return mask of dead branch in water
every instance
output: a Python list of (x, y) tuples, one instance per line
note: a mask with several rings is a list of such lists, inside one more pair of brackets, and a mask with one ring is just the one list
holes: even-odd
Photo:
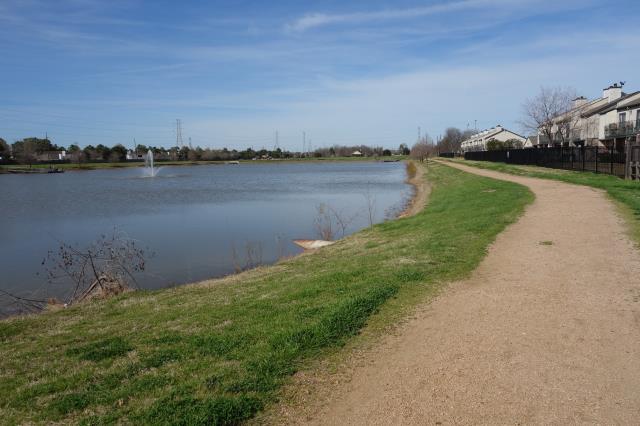
[(375, 215), (376, 207), (376, 203), (375, 196), (371, 192), (370, 184), (368, 182), (366, 192), (363, 194), (365, 199), (367, 212), (368, 212), (369, 226), (373, 227)]
[(103, 235), (87, 247), (83, 249), (61, 242), (57, 250), (49, 252), (42, 263), (45, 267), (49, 284), (59, 286), (70, 286), (71, 290), (65, 301), (66, 306), (96, 297), (105, 297), (122, 293), (128, 289), (137, 286), (136, 273), (143, 272), (146, 267), (146, 257), (154, 254), (147, 254), (144, 249), (139, 248), (134, 240), (129, 238), (123, 233), (114, 228), (113, 233), (109, 235)]
[(244, 255), (241, 257), (236, 248), (235, 243), (232, 243), (231, 252), (232, 263), (234, 267), (234, 271), (237, 273), (247, 270), (255, 268), (263, 264), (263, 248), (261, 242), (255, 242), (247, 241), (244, 246)]

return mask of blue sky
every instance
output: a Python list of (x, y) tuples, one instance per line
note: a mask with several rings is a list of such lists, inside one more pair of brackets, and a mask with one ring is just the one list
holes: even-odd
[(333, 1), (196, 1), (0, 0), (0, 136), (11, 142), (22, 137), (49, 135), (57, 144), (124, 144), (131, 147), (133, 142), (169, 147), (175, 143), (175, 118), (182, 119), (185, 143), (191, 136), (193, 145), (236, 148), (273, 148), (277, 129), (281, 148), (301, 150), (303, 130), (313, 147), (360, 143), (390, 147), (416, 142), (418, 126), (435, 138), (449, 126), (482, 128), (500, 124), (518, 129), (523, 100), (536, 94), (541, 86), (570, 86), (589, 98), (600, 96), (602, 88), (614, 81), (626, 80), (628, 90), (640, 90), (640, 3), (632, 1), (575, 0)]

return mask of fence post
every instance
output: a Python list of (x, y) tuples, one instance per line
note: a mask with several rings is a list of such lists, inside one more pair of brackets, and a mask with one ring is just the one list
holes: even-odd
[(630, 179), (631, 177), (631, 167), (632, 147), (631, 138), (627, 138), (625, 141), (625, 179)]
[(585, 171), (585, 162), (586, 150), (586, 146), (583, 145), (581, 148), (582, 156), (582, 171)]
[(561, 146), (560, 152), (561, 162), (561, 169), (564, 169), (564, 161), (563, 152), (564, 148)]
[(616, 144), (612, 144), (610, 151), (610, 174), (612, 175), (614, 174), (613, 170), (614, 168), (613, 161), (614, 145)]
[(574, 159), (575, 147), (571, 147), (570, 150), (571, 168), (572, 171), (574, 168)]
[(595, 172), (597, 175), (598, 171), (598, 160), (599, 148), (597, 145), (595, 148)]

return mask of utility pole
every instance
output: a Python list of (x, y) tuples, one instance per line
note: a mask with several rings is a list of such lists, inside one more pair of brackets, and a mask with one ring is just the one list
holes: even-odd
[(420, 142), (421, 138), (421, 128), (422, 127), (418, 126), (418, 142)]
[(477, 120), (478, 119), (474, 120), (474, 129), (477, 134), (478, 129), (477, 126)]
[(279, 147), (279, 134), (278, 130), (276, 130), (275, 135), (275, 145), (274, 150), (277, 150)]
[(306, 153), (306, 133), (307, 132), (303, 131), (303, 153)]

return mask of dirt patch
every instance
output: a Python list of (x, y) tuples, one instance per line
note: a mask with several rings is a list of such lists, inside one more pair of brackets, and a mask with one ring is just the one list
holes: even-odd
[[(636, 424), (640, 414), (640, 302), (640, 255), (626, 235), (624, 224), (603, 192), (591, 188), (476, 169), (448, 163), (454, 167), (476, 174), (524, 184), (535, 193), (536, 199), (520, 220), (500, 235), (481, 264), (469, 279), (453, 284), (438, 298), (420, 307), (415, 316), (379, 344), (365, 351), (354, 354), (349, 369), (330, 376), (314, 390), (305, 389), (307, 394), (297, 396), (298, 405), (284, 404), (278, 421), (291, 424), (424, 424)], [(551, 245), (539, 244), (551, 240)]]
[(427, 202), (431, 188), (427, 181), (424, 178), (424, 168), (421, 166), (417, 166), (415, 175), (407, 179), (407, 183), (413, 186), (414, 190), (414, 195), (403, 212), (398, 215), (398, 218), (410, 217), (420, 212), (425, 206)]

